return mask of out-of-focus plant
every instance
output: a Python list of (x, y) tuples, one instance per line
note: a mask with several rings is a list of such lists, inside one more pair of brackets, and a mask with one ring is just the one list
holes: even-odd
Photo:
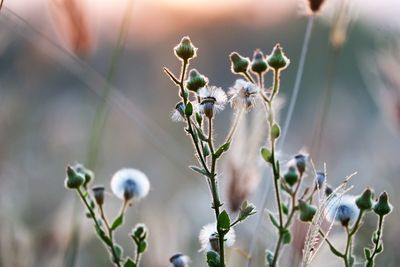
[(132, 169), (122, 169), (115, 173), (111, 180), (111, 189), (114, 194), (123, 201), (119, 214), (111, 223), (104, 212), (105, 190), (105, 186), (96, 186), (92, 187), (92, 193), (89, 193), (88, 186), (94, 178), (93, 172), (89, 170), (79, 163), (72, 166), (67, 166), (65, 184), (66, 188), (76, 191), (87, 211), (86, 216), (93, 221), (95, 231), (98, 237), (109, 251), (111, 261), (115, 266), (134, 267), (139, 266), (141, 256), (147, 250), (147, 242), (148, 230), (144, 224), (138, 224), (134, 227), (130, 236), (136, 247), (135, 258), (124, 257), (123, 253), (123, 249), (116, 241), (114, 237), (115, 231), (123, 225), (125, 216), (128, 206), (137, 201), (147, 196), (150, 186), (148, 179), (145, 174), (138, 170)]

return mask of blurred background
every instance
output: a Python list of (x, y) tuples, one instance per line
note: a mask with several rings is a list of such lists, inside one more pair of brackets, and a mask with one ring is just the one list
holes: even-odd
[[(173, 48), (183, 36), (189, 35), (198, 49), (198, 56), (191, 65), (210, 78), (211, 83), (227, 90), (237, 78), (230, 71), (229, 52), (236, 51), (250, 58), (257, 47), (267, 54), (279, 41), (292, 63), (282, 76), (281, 88), (284, 104), (288, 102), (293, 86), (308, 16), (307, 4), (299, 0), (274, 1), (270, 0), (184, 0), (34, 0), (5, 0), (0, 16), (0, 267), (45, 266), (66, 266), (65, 261), (71, 254), (70, 245), (73, 225), (80, 225), (79, 246), (75, 266), (110, 266), (107, 253), (93, 234), (91, 221), (84, 219), (84, 212), (74, 193), (64, 188), (64, 172), (66, 164), (87, 161), (92, 126), (98, 106), (104, 103), (105, 122), (94, 170), (96, 175), (95, 184), (104, 184), (108, 188), (111, 175), (123, 166), (137, 168), (147, 173), (152, 186), (148, 198), (129, 210), (127, 221), (116, 237), (126, 248), (125, 254), (132, 254), (134, 249), (127, 234), (136, 222), (145, 222), (150, 230), (150, 246), (143, 259), (143, 266), (169, 266), (169, 256), (179, 251), (191, 256), (194, 266), (204, 265), (197, 236), (202, 226), (213, 220), (207, 185), (203, 178), (190, 171), (187, 166), (195, 163), (190, 141), (184, 134), (183, 125), (170, 121), (170, 113), (178, 100), (178, 90), (162, 72), (165, 65), (177, 74), (181, 66), (173, 53)], [(395, 207), (400, 204), (396, 188), (400, 186), (399, 176), (400, 122), (400, 28), (400, 1), (344, 0), (327, 0), (316, 17), (298, 100), (281, 156), (284, 161), (301, 150), (310, 151), (317, 135), (324, 106), (328, 106), (322, 129), (320, 151), (314, 162), (319, 170), (326, 161), (329, 183), (337, 186), (347, 174), (358, 172), (351, 182), (355, 187), (350, 193), (359, 194), (369, 185), (378, 193), (387, 190)], [(377, 266), (399, 266), (400, 256), (396, 249), (400, 235), (398, 224), (400, 214), (396, 209), (387, 221), (384, 235), (385, 251), (378, 259)], [(267, 207), (274, 205), (269, 172), (256, 156), (250, 185), (244, 194), (260, 208), (263, 192), (271, 192)], [(247, 251), (258, 219), (254, 217), (237, 228), (237, 244), (229, 252), (229, 266), (244, 266), (245, 259), (240, 251)], [(264, 249), (271, 249), (275, 237), (267, 219), (263, 219), (258, 235), (255, 266), (264, 266)], [(125, 18), (124, 39), (109, 95), (105, 103), (103, 93), (124, 16)], [(232, 150), (221, 164), (221, 193), (224, 200), (229, 207), (231, 174), (229, 162), (236, 150)], [(228, 108), (217, 117), (217, 133), (222, 141), (229, 128), (233, 111)], [(283, 266), (294, 266), (301, 252), (301, 242), (294, 242), (286, 252), (292, 252), (283, 262)], [(324, 246), (313, 266), (319, 266), (322, 258), (325, 266), (341, 266)], [(376, 220), (367, 216), (359, 241), (368, 242)], [(121, 202), (110, 195), (105, 202), (109, 216), (115, 216)], [(343, 239), (341, 229), (334, 228), (331, 238), (339, 245)], [(285, 118), (287, 107), (283, 104), (280, 118)], [(356, 244), (356, 251), (362, 260), (362, 250)], [(265, 82), (271, 85), (271, 76)]]

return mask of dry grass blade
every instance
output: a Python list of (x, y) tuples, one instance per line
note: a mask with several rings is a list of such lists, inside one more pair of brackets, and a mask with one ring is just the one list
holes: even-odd
[[(303, 255), (302, 266), (305, 267), (309, 266), (310, 264), (328, 236), (333, 225), (333, 223), (330, 224), (328, 229), (325, 235), (321, 237), (320, 232), (321, 228), (327, 213), (329, 210), (336, 206), (335, 203), (341, 200), (342, 196), (353, 188), (348, 186), (348, 181), (357, 173), (353, 173), (345, 178), (345, 180), (328, 196), (325, 195), (326, 183), (326, 179), (321, 188), (318, 188), (317, 192), (318, 198), (318, 204), (316, 213), (312, 221), (308, 230), (303, 251)], [(324, 169), (325, 176), (327, 178), (326, 165)]]
[(92, 50), (93, 46), (93, 42), (92, 33), (89, 28), (88, 15), (81, 0), (52, 0), (50, 4), (50, 10), (54, 19), (56, 26), (57, 31), (68, 44), (69, 47), (77, 54), (81, 56), (85, 56), (89, 54)]

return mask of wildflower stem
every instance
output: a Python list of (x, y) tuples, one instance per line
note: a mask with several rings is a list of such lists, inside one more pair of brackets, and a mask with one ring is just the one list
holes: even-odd
[(256, 83), (250, 74), (246, 71), (246, 72), (243, 73), (243, 74), (248, 81), (254, 84), (256, 84)]
[(379, 216), (378, 224), (378, 228), (376, 232), (377, 235), (375, 240), (373, 241), (374, 245), (373, 251), (370, 257), (368, 259), (367, 257), (366, 265), (367, 267), (374, 266), (374, 263), (376, 255), (380, 253), (380, 251), (383, 251), (380, 248), (380, 246), (382, 246), (381, 242), (382, 232), (383, 228), (384, 216)]
[(294, 109), (297, 99), (303, 74), (304, 69), (304, 65), (307, 54), (313, 26), (314, 22), (314, 15), (309, 16), (307, 24), (300, 58), (296, 76), (293, 90), (289, 105), (287, 114), (284, 123), (282, 136), (280, 142), (281, 146), (284, 145), (288, 130), (292, 117)]
[[(112, 230), (109, 226), (108, 222), (105, 219), (104, 212), (103, 214), (102, 209), (101, 207), (101, 211), (102, 215), (101, 216), (106, 224), (106, 226), (108, 230), (109, 237), (111, 244), (112, 245), (109, 245), (114, 261), (113, 261), (117, 267), (121, 267), (120, 260), (115, 250), (115, 246), (113, 238)], [(84, 203), (97, 229), (102, 229), (99, 223), (93, 210), (90, 206), (86, 199), (85, 195), (83, 193), (79, 187), (77, 191), (80, 197)]]
[(330, 248), (330, 249), (334, 254), (339, 256), (339, 257), (343, 258), (345, 257), (343, 253), (339, 252), (335, 247), (330, 241), (327, 237), (325, 233), (324, 234), (320, 228), (319, 231), (320, 235), (324, 238), (325, 242), (327, 243)]
[[(220, 214), (220, 210), (219, 209), (221, 205), (218, 192), (218, 188), (216, 174), (216, 163), (217, 159), (214, 153), (213, 138), (212, 139), (213, 127), (213, 122), (212, 118), (208, 118), (208, 144), (210, 149), (211, 155), (211, 165), (210, 178), (209, 176), (211, 188), (210, 189), (212, 194), (213, 202), (213, 208), (215, 212), (216, 222), (218, 221), (218, 218)], [(220, 261), (221, 267), (225, 267), (224, 250), (224, 233), (219, 231), (219, 229), (217, 229), (218, 231), (218, 235), (220, 251)]]

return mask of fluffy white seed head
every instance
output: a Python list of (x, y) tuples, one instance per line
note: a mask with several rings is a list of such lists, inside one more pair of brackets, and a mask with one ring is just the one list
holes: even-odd
[(340, 198), (332, 201), (331, 207), (327, 210), (326, 217), (327, 220), (332, 223), (339, 224), (343, 226), (352, 226), (356, 221), (359, 214), (359, 210), (355, 202), (355, 196), (345, 195)]
[(200, 113), (204, 114), (208, 117), (210, 118), (217, 112), (223, 110), (227, 102), (227, 96), (226, 94), (221, 88), (213, 86), (209, 86), (211, 87), (203, 87), (198, 90), (198, 95), (201, 99), (200, 105), (199, 108)]
[[(216, 241), (217, 236), (216, 223), (211, 223), (206, 225), (204, 225), (199, 234), (199, 241), (201, 245), (201, 249), (198, 251), (201, 251), (220, 250), (217, 248), (218, 244)], [(231, 247), (234, 245), (236, 237), (235, 232), (233, 228), (231, 228), (229, 232), (224, 236), (225, 240), (225, 244), (227, 247)]]
[(235, 108), (239, 108), (237, 109), (243, 108), (247, 110), (245, 111), (250, 111), (251, 109), (255, 107), (255, 102), (257, 95), (259, 91), (259, 88), (252, 83), (246, 81), (242, 79), (237, 79), (234, 86), (230, 88), (228, 94), (230, 97), (230, 102), (232, 107)]
[(148, 179), (146, 175), (142, 172), (135, 169), (131, 169), (125, 168), (116, 172), (113, 176), (111, 180), (111, 188), (113, 193), (119, 198), (126, 201), (131, 200), (139, 200), (145, 197), (148, 193), (150, 188), (150, 184)]

